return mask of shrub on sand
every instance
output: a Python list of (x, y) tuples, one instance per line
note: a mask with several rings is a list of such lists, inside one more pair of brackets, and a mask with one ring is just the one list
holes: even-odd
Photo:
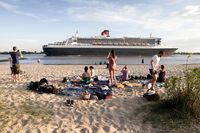
[(166, 87), (167, 91), (166, 100), (170, 100), (174, 107), (178, 109), (179, 111), (184, 112), (188, 114), (193, 116), (198, 119), (200, 118), (200, 68), (195, 68), (193, 69), (189, 69), (185, 71), (185, 76), (183, 77), (171, 77), (167, 79), (165, 87)]

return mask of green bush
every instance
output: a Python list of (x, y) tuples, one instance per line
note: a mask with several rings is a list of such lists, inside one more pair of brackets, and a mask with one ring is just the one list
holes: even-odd
[(170, 101), (174, 108), (178, 109), (179, 111), (187, 113), (195, 117), (196, 118), (200, 118), (200, 68), (196, 68), (192, 69), (185, 70), (184, 77), (178, 77), (174, 76), (167, 79), (165, 86), (167, 90), (167, 93), (165, 99), (166, 100)]

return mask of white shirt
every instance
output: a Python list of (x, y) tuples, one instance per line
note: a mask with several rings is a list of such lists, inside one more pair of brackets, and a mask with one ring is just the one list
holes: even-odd
[[(158, 70), (159, 68), (160, 57), (158, 55), (154, 55), (151, 60), (153, 61), (151, 67), (150, 68), (154, 70)], [(152, 66), (153, 64), (153, 68)]]
[(91, 77), (94, 77), (95, 76), (95, 72), (93, 68), (91, 71)]

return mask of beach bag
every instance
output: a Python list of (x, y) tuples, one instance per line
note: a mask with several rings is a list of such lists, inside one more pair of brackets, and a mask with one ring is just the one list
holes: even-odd
[(39, 85), (45, 84), (48, 84), (48, 82), (46, 78), (42, 78), (41, 80), (40, 78)]
[(86, 91), (87, 92), (83, 92), (82, 95), (82, 99), (85, 100), (90, 100), (91, 94), (90, 93)]
[(38, 90), (39, 92), (48, 93), (56, 94), (57, 93), (56, 90), (53, 85), (48, 85), (44, 84), (46, 85), (40, 85), (38, 88)]
[[(100, 93), (97, 94), (98, 98), (99, 98), (99, 100), (103, 99), (107, 99), (109, 98), (106, 96), (112, 96), (112, 89), (111, 89), (107, 86), (101, 86), (100, 89)], [(112, 97), (109, 97), (110, 98)]]
[(34, 90), (32, 91), (37, 91), (37, 89), (39, 86), (39, 82), (37, 81), (35, 82), (31, 81), (27, 87), (27, 89)]
[(106, 99), (106, 96), (111, 95), (112, 95), (112, 89), (105, 85), (101, 86), (97, 86), (91, 87), (88, 89), (91, 95), (93, 95), (97, 96), (99, 100), (104, 99)]

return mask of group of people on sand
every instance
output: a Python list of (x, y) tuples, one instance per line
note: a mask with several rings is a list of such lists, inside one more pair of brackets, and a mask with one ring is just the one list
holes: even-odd
[(150, 89), (154, 89), (154, 87), (157, 81), (158, 82), (164, 82), (165, 80), (165, 76), (166, 74), (164, 65), (160, 65), (159, 63), (162, 56), (163, 58), (164, 52), (162, 51), (161, 50), (158, 54), (153, 56), (150, 62), (150, 67), (149, 71), (152, 76), (152, 79), (147, 83), (151, 83), (151, 85), (152, 85)]
[[(156, 82), (164, 82), (166, 73), (164, 67), (165, 69), (164, 65), (159, 65), (160, 59), (164, 54), (163, 50), (162, 52), (161, 50), (158, 54), (153, 56), (150, 62), (150, 67), (149, 71), (152, 78), (148, 83), (151, 83), (152, 85), (151, 89), (153, 89), (155, 85)], [(12, 53), (11, 51), (10, 54), (10, 61), (11, 75), (13, 79), (15, 82), (20, 80), (20, 67), (19, 60), (22, 56), (22, 55), (19, 49), (15, 46), (14, 45)], [(111, 85), (116, 85), (117, 83), (116, 77), (117, 65), (117, 57), (114, 50), (111, 50), (108, 55), (107, 58), (107, 59), (109, 63), (108, 67), (110, 76)], [(95, 71), (93, 66), (87, 67), (89, 66), (85, 66), (84, 71), (84, 72), (82, 75), (82, 79), (87, 81), (88, 80), (95, 76)], [(122, 81), (124, 81), (128, 80), (128, 74), (129, 72), (126, 64), (122, 69), (121, 71), (122, 75)]]
[(86, 81), (88, 81), (95, 76), (95, 71), (93, 66), (90, 66), (89, 69), (87, 65), (86, 67), (85, 65), (84, 72), (82, 75), (82, 79)]
[[(163, 53), (165, 52), (161, 51), (159, 53), (153, 56), (150, 62), (150, 67), (149, 71), (152, 78), (147, 84), (151, 83), (152, 84), (151, 89), (153, 89), (155, 85), (156, 82), (164, 82), (165, 80), (165, 76), (166, 74), (164, 65), (160, 65), (159, 62), (160, 62), (160, 58), (165, 54)], [(116, 61), (117, 63), (117, 57), (114, 50), (111, 50), (108, 55), (107, 58), (107, 59), (109, 62), (109, 71), (110, 75), (111, 85), (116, 85), (117, 81), (116, 80), (116, 74), (117, 66)], [(126, 64), (122, 69), (121, 71), (122, 75), (122, 81), (124, 81), (128, 80), (128, 74), (129, 72)]]
[(19, 59), (22, 58), (22, 55), (20, 50), (16, 48), (18, 47), (14, 46), (13, 49), (12, 53), (11, 51), (10, 54), (10, 59), (9, 57), (10, 62), (11, 76), (14, 82), (16, 82), (20, 80), (20, 66)]

